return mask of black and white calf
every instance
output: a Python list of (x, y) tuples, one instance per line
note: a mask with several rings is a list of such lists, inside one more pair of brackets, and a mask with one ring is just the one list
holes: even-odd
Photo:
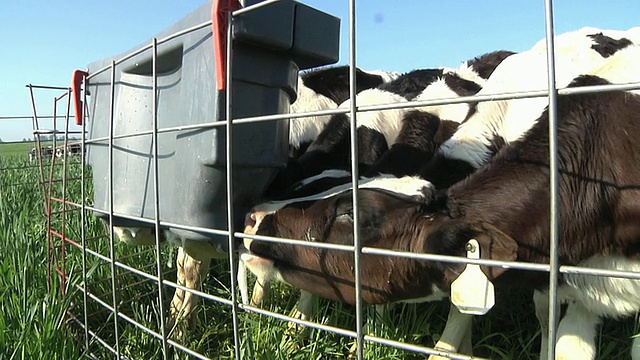
[[(437, 188), (445, 188), (464, 178), (482, 165), (502, 147), (521, 138), (536, 122), (548, 104), (548, 97), (480, 102), (471, 108), (469, 117), (462, 122), (458, 129), (438, 150), (432, 161), (421, 170), (420, 175), (434, 183)], [(622, 49), (640, 43), (640, 28), (634, 28), (624, 31), (585, 28), (564, 34), (555, 37), (555, 64), (556, 84), (558, 88), (566, 87), (577, 75), (589, 73), (606, 63), (609, 57)], [(489, 95), (525, 91), (547, 90), (547, 59), (545, 43), (542, 39), (529, 50), (509, 57), (499, 64), (477, 95)]]
[[(290, 113), (294, 114), (333, 109), (350, 97), (349, 66), (336, 66), (311, 70), (300, 75), (298, 79), (297, 99), (290, 107)], [(311, 142), (315, 140), (324, 129), (330, 119), (330, 115), (323, 115), (290, 119), (289, 139), (290, 158), (296, 159), (304, 152)], [(383, 84), (394, 80), (399, 74), (391, 72), (377, 71), (366, 71), (356, 68), (356, 93), (368, 89), (375, 88)]]
[[(266, 195), (270, 197), (278, 194), (287, 189), (296, 182), (310, 176), (316, 175), (324, 170), (331, 169), (347, 169), (349, 165), (349, 117), (343, 114), (322, 117), (322, 121), (313, 120), (316, 123), (321, 124), (321, 132), (311, 134), (316, 137), (305, 147), (305, 151), (292, 161), (277, 175)], [(406, 91), (417, 94), (443, 74), (441, 69), (437, 69), (431, 70), (416, 70), (404, 75), (382, 86), (399, 91)], [(408, 101), (404, 95), (377, 89), (368, 89), (359, 93), (356, 99), (360, 99), (359, 106), (377, 104), (404, 102)], [(358, 137), (365, 148), (360, 152), (365, 162), (372, 158), (378, 158), (386, 146), (385, 137), (378, 132), (370, 137), (368, 131), (363, 129), (363, 135)], [(388, 128), (390, 137), (397, 137), (397, 120), (393, 120)], [(388, 123), (384, 116), (393, 117), (393, 114), (388, 114), (381, 112), (371, 112), (372, 116), (379, 115), (382, 125)], [(348, 106), (348, 97), (341, 102), (336, 104), (333, 108)], [(290, 139), (290, 143), (296, 142)]]
[[(562, 98), (559, 107), (560, 214), (559, 257), (562, 264), (575, 265), (612, 270), (640, 271), (640, 230), (636, 225), (640, 219), (640, 168), (629, 157), (638, 147), (628, 135), (638, 130), (639, 123), (640, 97), (622, 92), (608, 94), (575, 96)], [(535, 138), (540, 140), (518, 142), (460, 185), (454, 185), (447, 194), (437, 201), (433, 209), (443, 213), (433, 223), (439, 227), (429, 237), (436, 245), (427, 251), (450, 254), (454, 248), (472, 237), (485, 239), (484, 252), (494, 259), (513, 259), (521, 261), (548, 262), (549, 236), (548, 231), (549, 203), (545, 129), (547, 120), (543, 114), (544, 126), (535, 126), (525, 140)], [(556, 346), (557, 358), (565, 359), (574, 358), (589, 359), (595, 356), (596, 326), (601, 316), (612, 317), (628, 316), (640, 312), (640, 281), (569, 274), (564, 274), (559, 292), (561, 300), (570, 302), (567, 312), (560, 324)], [(496, 279), (496, 284), (529, 284), (544, 289), (546, 274), (510, 271), (501, 276), (499, 270), (489, 276)], [(547, 329), (546, 295), (536, 294), (537, 310), (543, 329)], [(600, 85), (608, 83), (597, 77), (584, 76), (577, 79), (572, 85)], [(632, 358), (640, 359), (640, 340), (635, 339)], [(492, 253), (491, 246), (509, 251)]]
[[(601, 316), (618, 317), (625, 312), (635, 312), (629, 304), (634, 302), (622, 301), (612, 298), (608, 305), (616, 308), (613, 310), (587, 299), (589, 306), (584, 307), (584, 300), (578, 301), (574, 300), (576, 296), (571, 288), (565, 286), (559, 288), (558, 301), (568, 304), (565, 317), (560, 325), (558, 340), (556, 346), (561, 349), (571, 349), (578, 344), (579, 354), (587, 357), (594, 357), (596, 351), (595, 344), (589, 340), (596, 338), (596, 328)], [(640, 68), (637, 64), (640, 60), (640, 46), (629, 46), (613, 54), (609, 60), (599, 68), (593, 71), (594, 75), (601, 76), (610, 82), (619, 84), (630, 83), (640, 84)], [(637, 294), (640, 289), (640, 281), (634, 281), (619, 279), (600, 279), (605, 286), (600, 289), (594, 289), (593, 284), (583, 282), (589, 277), (577, 277), (573, 276), (573, 287), (582, 287), (584, 291), (590, 291), (594, 294), (605, 292), (617, 297), (616, 292), (632, 291)], [(549, 294), (545, 291), (535, 290), (533, 298), (536, 310), (536, 315), (541, 325), (542, 343), (540, 354), (541, 359), (547, 359)], [(600, 263), (601, 259), (595, 258), (579, 264), (586, 267), (606, 268), (612, 264)], [(614, 260), (621, 262), (613, 267), (620, 267), (624, 270), (640, 272), (640, 260), (636, 263), (632, 262), (630, 268), (624, 268), (625, 259)], [(632, 350), (632, 359), (640, 359), (640, 341), (635, 341)], [(640, 88), (628, 92), (640, 96)], [(591, 295), (599, 297), (602, 295)]]
[(39, 150), (35, 147), (30, 150), (29, 154), (29, 158), (30, 162), (32, 162), (37, 159), (39, 159), (42, 155), (42, 158), (52, 158), (54, 155), (54, 150), (52, 146), (46, 146), (48, 147), (43, 147)]
[(55, 153), (55, 157), (59, 158), (63, 160), (68, 157), (73, 156), (80, 156), (83, 152), (83, 147), (81, 143), (70, 143), (65, 147), (64, 145), (56, 148)]
[[(445, 78), (463, 77), (453, 72), (456, 70), (432, 69), (413, 71), (403, 75), (394, 81), (383, 85), (378, 88), (363, 91), (356, 96), (356, 106), (361, 107), (376, 105), (406, 103), (412, 100), (435, 99), (439, 98), (456, 97), (456, 91), (469, 93), (468, 88), (478, 91), (481, 85), (469, 80), (465, 81), (462, 86), (451, 89), (448, 85), (460, 85), (460, 82), (445, 82)], [(339, 114), (332, 117), (325, 130), (308, 148), (306, 152), (298, 159), (299, 177), (313, 175), (329, 168), (340, 168), (345, 169), (350, 167), (350, 114)], [(396, 141), (402, 129), (404, 115), (409, 111), (405, 108), (362, 112), (358, 114), (358, 144), (359, 166), (364, 171), (374, 164)], [(343, 108), (351, 107), (350, 101), (345, 101), (338, 107)], [(479, 78), (474, 72), (468, 71), (472, 78)], [(428, 94), (420, 95), (429, 89)]]
[(36, 159), (38, 158), (37, 150), (34, 146), (29, 152), (29, 158), (30, 162), (32, 162)]
[[(303, 73), (298, 79), (297, 99), (290, 107), (290, 114), (299, 114), (334, 109), (350, 97), (350, 69), (348, 65), (331, 67), (316, 69)], [(325, 137), (339, 131), (331, 122), (331, 115), (316, 115), (290, 119), (289, 126), (289, 158), (288, 163), (284, 169), (280, 171), (265, 192), (266, 197), (274, 197), (287, 190), (296, 182), (317, 172), (312, 173), (303, 169), (298, 165), (299, 159), (307, 151), (308, 147), (320, 137)], [(393, 81), (401, 75), (395, 72), (379, 71), (366, 71), (356, 68), (356, 93), (369, 89), (375, 88), (386, 83)], [(322, 170), (333, 168), (329, 163), (321, 165)]]
[[(417, 162), (422, 162), (431, 157), (437, 146), (452, 133), (458, 123), (465, 118), (469, 109), (469, 104), (452, 104), (446, 105), (425, 107), (413, 110), (407, 108), (360, 112), (358, 116), (358, 153), (360, 172), (374, 174), (388, 171), (397, 175), (415, 172)], [(496, 51), (473, 59), (464, 63), (457, 69), (446, 68), (414, 70), (376, 88), (362, 91), (356, 97), (356, 106), (361, 106), (406, 103), (412, 100), (419, 101), (452, 98), (472, 95), (479, 91), (485, 80), (480, 74), (487, 77), (501, 61), (514, 53), (507, 51)], [(324, 129), (295, 162), (291, 162), (275, 179), (267, 195), (271, 196), (283, 191), (299, 180), (319, 173), (327, 169), (350, 169), (350, 116), (346, 114), (333, 115)], [(350, 101), (345, 101), (339, 107), (346, 108), (350, 106)], [(412, 162), (402, 161), (398, 162), (399, 157), (404, 160), (416, 159)], [(386, 154), (391, 147), (392, 151)]]

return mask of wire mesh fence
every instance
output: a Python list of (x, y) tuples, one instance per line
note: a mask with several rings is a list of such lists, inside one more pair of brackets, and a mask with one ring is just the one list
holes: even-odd
[[(550, 273), (548, 339), (554, 339), (561, 310), (555, 305), (560, 275), (572, 273), (640, 279), (640, 273), (565, 266), (558, 263), (557, 204), (558, 169), (553, 156), (550, 164), (552, 177), (551, 262), (547, 265), (393, 251), (362, 246), (356, 225), (353, 246), (335, 246), (292, 239), (278, 239), (244, 234), (235, 226), (234, 203), (226, 201), (226, 227), (215, 229), (162, 220), (160, 187), (161, 177), (170, 176), (162, 167), (158, 136), (193, 131), (224, 131), (226, 199), (234, 199), (234, 129), (241, 124), (284, 121), (309, 114), (235, 117), (233, 113), (232, 50), (233, 17), (266, 6), (274, 1), (267, 1), (229, 12), (230, 30), (224, 33), (227, 37), (225, 113), (229, 119), (190, 125), (160, 126), (158, 119), (158, 49), (169, 41), (194, 32), (210, 30), (212, 20), (153, 41), (137, 52), (149, 51), (151, 55), (151, 82), (148, 86), (152, 96), (147, 100), (151, 113), (151, 129), (126, 133), (116, 133), (114, 94), (122, 83), (116, 80), (116, 71), (124, 61), (136, 55), (132, 52), (94, 73), (85, 74), (83, 86), (76, 89), (29, 85), (30, 91), (53, 91), (53, 115), (66, 108), (65, 129), (58, 129), (58, 117), (42, 117), (34, 101), (34, 152), (29, 149), (34, 173), (38, 173), (45, 201), (49, 278), (49, 286), (60, 286), (73, 301), (67, 317), (77, 326), (77, 340), (83, 343), (88, 355), (97, 358), (246, 358), (412, 358), (434, 355), (456, 359), (470, 359), (468, 355), (451, 353), (434, 348), (446, 320), (448, 302), (401, 305), (381, 316), (359, 296), (362, 278), (358, 260), (365, 254), (459, 263), (468, 263)], [(276, 285), (268, 306), (262, 308), (240, 303), (238, 278), (237, 239), (248, 238), (354, 252), (356, 301), (354, 307), (316, 299), (319, 311), (314, 320), (303, 320), (291, 315), (296, 297), (285, 286)], [(474, 337), (474, 349), (485, 358), (536, 358), (541, 339), (530, 304), (530, 293), (497, 289), (497, 306), (492, 313), (476, 320), (475, 327), (480, 329)], [(134, 216), (114, 210), (114, 151), (119, 150), (117, 140), (150, 137), (148, 156), (155, 216)], [(640, 88), (638, 84), (555, 89), (554, 51), (550, 51), (548, 73), (549, 91), (497, 94), (398, 104), (357, 107), (353, 101), (348, 108), (318, 112), (314, 114), (348, 113), (353, 120), (362, 112), (407, 107), (545, 96), (549, 98), (550, 138), (554, 140), (557, 95)], [(227, 237), (229, 252), (218, 259), (196, 259), (174, 246), (166, 246), (162, 230), (169, 227), (189, 231)], [(110, 73), (110, 107), (108, 137), (87, 138), (93, 98), (88, 85), (100, 73)], [(120, 242), (114, 231), (115, 217), (148, 224), (153, 240), (145, 245), (134, 246)], [(625, 357), (629, 350), (615, 352), (619, 345), (619, 323), (606, 321), (602, 328), (601, 353)], [(85, 151), (93, 146), (106, 146), (108, 157), (100, 160), (107, 164), (106, 177), (95, 179)], [(350, 77), (355, 80), (356, 58), (355, 1), (351, 0), (349, 21)], [(547, 46), (553, 50), (553, 1), (545, 0)], [(81, 131), (70, 130), (73, 96), (81, 98)], [(95, 206), (95, 181), (107, 182), (107, 209)], [(354, 182), (358, 179), (358, 143), (351, 142), (351, 167)], [(353, 218), (358, 221), (358, 189), (355, 185), (353, 193)], [(201, 300), (195, 309), (181, 307), (193, 295)], [(195, 274), (204, 278), (202, 289), (198, 286), (200, 279), (184, 279), (184, 273)], [(625, 331), (638, 333), (637, 325), (624, 323)], [(296, 332), (291, 324), (306, 325), (306, 332)], [(351, 123), (351, 139), (356, 139), (356, 120)], [(81, 144), (82, 151), (71, 153), (73, 143)], [(548, 357), (554, 358), (554, 346), (548, 346)], [(352, 80), (351, 98), (355, 100), (356, 88)], [(554, 154), (556, 144), (551, 141), (550, 151)], [(177, 187), (184, 179), (172, 180)]]

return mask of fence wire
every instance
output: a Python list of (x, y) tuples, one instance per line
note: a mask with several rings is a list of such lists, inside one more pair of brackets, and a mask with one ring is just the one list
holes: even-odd
[[(632, 84), (559, 89), (555, 87), (553, 0), (544, 0), (548, 59), (548, 90), (373, 106), (355, 108), (355, 81), (357, 61), (356, 0), (349, 0), (349, 48), (350, 100), (348, 108), (301, 114), (289, 114), (234, 118), (232, 111), (232, 35), (233, 17), (276, 1), (264, 2), (233, 12), (227, 34), (227, 61), (226, 120), (185, 126), (159, 127), (157, 96), (152, 96), (152, 130), (114, 135), (115, 114), (116, 70), (119, 64), (147, 50), (152, 50), (152, 93), (158, 94), (157, 52), (159, 45), (181, 36), (212, 26), (210, 21), (160, 39), (154, 38), (150, 44), (114, 61), (110, 65), (86, 76), (86, 83), (100, 73), (110, 72), (110, 119), (109, 136), (87, 139), (84, 120), (81, 131), (75, 132), (69, 129), (71, 88), (28, 85), (32, 97), (34, 116), (25, 118), (33, 121), (35, 145), (39, 152), (38, 168), (44, 195), (48, 226), (48, 241), (49, 287), (56, 278), (65, 289), (70, 281), (81, 294), (82, 302), (69, 311), (70, 318), (83, 329), (82, 340), (90, 354), (98, 345), (118, 359), (127, 359), (128, 348), (136, 345), (122, 342), (123, 334), (134, 328), (160, 344), (162, 357), (167, 360), (176, 349), (189, 356), (201, 359), (211, 358), (171, 338), (166, 322), (168, 295), (178, 290), (198, 296), (204, 301), (229, 307), (233, 329), (226, 335), (233, 336), (233, 353), (236, 358), (250, 358), (241, 349), (244, 345), (239, 314), (262, 315), (355, 339), (357, 346), (355, 357), (363, 360), (365, 343), (375, 343), (427, 355), (435, 355), (457, 359), (469, 359), (473, 357), (440, 351), (436, 349), (365, 334), (365, 309), (361, 296), (362, 278), (360, 260), (362, 253), (455, 263), (467, 263), (549, 273), (549, 306), (548, 358), (555, 358), (554, 341), (558, 324), (559, 310), (557, 304), (558, 276), (562, 273), (583, 274), (634, 279), (640, 279), (640, 273), (566, 266), (559, 266), (557, 253), (558, 245), (558, 174), (556, 148), (557, 96), (564, 94), (636, 89), (640, 86)], [(227, 200), (227, 229), (211, 229), (160, 220), (159, 181), (161, 171), (158, 159), (158, 134), (191, 130), (206, 130), (224, 126), (226, 137), (226, 199), (233, 199), (233, 130), (236, 125), (269, 121), (283, 121), (304, 116), (346, 113), (350, 114), (352, 184), (357, 184), (358, 172), (357, 115), (363, 112), (431, 105), (538, 97), (549, 97), (549, 109), (551, 221), (551, 263), (543, 264), (463, 258), (452, 256), (410, 253), (361, 246), (359, 223), (358, 186), (354, 185), (353, 198), (354, 242), (352, 246), (336, 245), (244, 234), (234, 229), (234, 205)], [(237, 299), (236, 262), (235, 245), (237, 239), (247, 238), (334, 250), (354, 252), (356, 286), (355, 329), (351, 330), (300, 319), (264, 309), (242, 304)], [(166, 259), (172, 260), (174, 251), (162, 246), (161, 230), (168, 227), (228, 237), (229, 251), (228, 271), (230, 280), (226, 293), (214, 294), (208, 291), (190, 288), (171, 280), (177, 275)], [(152, 135), (154, 219), (114, 212), (113, 167), (114, 140)], [(83, 149), (89, 146), (107, 143), (109, 151), (108, 164), (109, 200), (108, 212), (94, 207), (91, 198), (93, 179), (83, 151), (75, 162), (53, 156), (48, 159), (42, 151), (46, 146), (42, 136), (53, 135), (53, 147), (69, 145), (72, 134), (79, 134)], [(115, 217), (151, 224), (155, 230), (155, 243), (152, 248), (120, 250), (113, 231)], [(57, 129), (58, 116), (40, 116), (32, 93), (37, 90), (58, 91), (54, 97), (53, 114), (58, 112), (58, 104), (64, 102), (66, 129)], [(143, 300), (159, 311), (159, 316), (142, 319), (137, 318), (136, 305)], [(81, 264), (68, 264), (69, 252), (80, 255)], [(95, 217), (96, 213), (106, 215), (109, 221), (105, 228)], [(68, 195), (70, 187), (79, 188), (79, 198)], [(138, 267), (132, 263), (141, 258), (150, 266)], [(138, 293), (135, 297), (123, 298), (130, 288)], [(89, 97), (85, 89), (82, 94), (83, 104), (88, 104)], [(59, 134), (65, 135), (61, 145), (55, 136)], [(43, 124), (43, 120), (53, 120), (50, 128)], [(78, 271), (79, 279), (73, 282)]]

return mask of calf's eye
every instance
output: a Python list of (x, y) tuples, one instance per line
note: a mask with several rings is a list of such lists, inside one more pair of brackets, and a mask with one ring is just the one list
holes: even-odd
[(351, 222), (353, 222), (353, 215), (352, 211), (350, 211), (346, 212), (340, 213), (336, 215), (336, 221)]
[(251, 212), (250, 212), (245, 215), (245, 227), (254, 227), (256, 223), (256, 217), (255, 213)]

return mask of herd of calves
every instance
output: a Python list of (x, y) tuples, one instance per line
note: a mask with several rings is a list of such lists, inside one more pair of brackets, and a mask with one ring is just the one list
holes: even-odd
[[(356, 303), (356, 275), (353, 252), (340, 249), (354, 246), (354, 223), (362, 252), (359, 262), (362, 300), (368, 304), (427, 301), (450, 297), (459, 306), (451, 306), (447, 323), (436, 350), (471, 354), (471, 315), (486, 312), (493, 302), (492, 288), (523, 287), (535, 290), (533, 298), (542, 333), (540, 358), (547, 358), (549, 318), (549, 272), (518, 269), (502, 262), (549, 264), (552, 255), (551, 210), (552, 183), (557, 187), (557, 256), (559, 264), (620, 272), (616, 278), (567, 272), (559, 275), (558, 301), (568, 306), (560, 321), (555, 342), (556, 359), (594, 359), (596, 352), (596, 328), (602, 317), (627, 317), (640, 311), (640, 162), (634, 156), (640, 152), (640, 85), (610, 90), (608, 84), (640, 83), (640, 27), (623, 31), (586, 28), (555, 36), (555, 71), (549, 73), (545, 39), (524, 52), (494, 51), (464, 62), (460, 67), (415, 70), (404, 74), (356, 71), (356, 99), (350, 99), (349, 67), (333, 67), (302, 73), (291, 114), (340, 108), (345, 112), (335, 115), (299, 115), (290, 119), (290, 159), (264, 194), (268, 201), (255, 205), (246, 216), (243, 243), (239, 245), (242, 277), (246, 266), (257, 278), (250, 303), (260, 305), (273, 279), (302, 290), (296, 318), (310, 319), (312, 295), (352, 304)], [(383, 255), (375, 249), (443, 256), (444, 261)], [(351, 145), (351, 105), (357, 105), (356, 148)], [(559, 90), (557, 98), (545, 95), (552, 75)], [(640, 360), (640, 337), (634, 337), (631, 358)], [(481, 266), (467, 265), (453, 257), (474, 258)], [(358, 167), (359, 182), (355, 197), (352, 168)], [(514, 99), (507, 94), (526, 91), (529, 97)], [(455, 286), (464, 278), (478, 286)], [(279, 242), (261, 236), (301, 240)], [(555, 124), (557, 136), (550, 139), (549, 127)], [(557, 163), (558, 177), (554, 178), (549, 168)], [(558, 155), (550, 156), (550, 146)]]
[(33, 162), (37, 159), (43, 158), (43, 159), (56, 157), (64, 159), (70, 156), (77, 155), (79, 156), (83, 151), (83, 147), (81, 143), (73, 143), (66, 146), (58, 146), (54, 148), (53, 146), (40, 147), (38, 148), (35, 147), (30, 150), (28, 154), (30, 162)]

